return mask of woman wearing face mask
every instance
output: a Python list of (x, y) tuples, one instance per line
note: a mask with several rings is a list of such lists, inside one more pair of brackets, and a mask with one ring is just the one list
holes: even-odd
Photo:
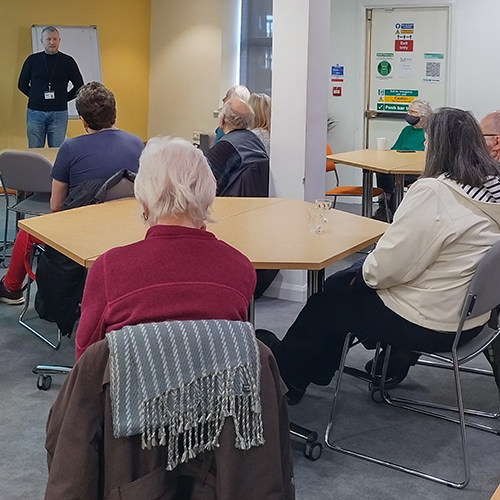
[[(432, 109), (430, 105), (427, 101), (420, 99), (415, 99), (410, 104), (405, 118), (408, 125), (401, 132), (397, 140), (391, 149), (401, 151), (424, 151), (424, 135), (423, 128), (426, 118), (432, 114)], [(395, 211), (394, 200), (394, 176), (390, 174), (385, 174), (377, 173), (377, 186), (384, 190), (384, 196), (387, 200), (391, 215)], [(379, 198), (379, 207), (372, 218), (388, 222), (392, 222), (392, 216), (391, 220), (387, 221), (384, 198)], [(415, 175), (405, 175), (405, 185), (412, 183), (419, 177)]]

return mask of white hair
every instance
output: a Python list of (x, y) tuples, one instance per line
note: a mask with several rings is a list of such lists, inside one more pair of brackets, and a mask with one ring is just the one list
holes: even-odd
[(232, 86), (226, 93), (228, 99), (234, 98), (238, 98), (246, 102), (248, 102), (248, 101), (250, 97), (250, 93), (247, 87), (242, 85)]
[(416, 112), (417, 111), (420, 117), (425, 117), (430, 116), (433, 112), (432, 108), (429, 102), (422, 99), (417, 98), (412, 101), (409, 105), (409, 107), (413, 108)]
[(216, 193), (216, 180), (202, 152), (187, 141), (181, 138), (159, 137), (149, 140), (140, 157), (140, 167), (134, 183), (134, 191), (136, 199), (149, 210), (148, 225), (155, 225), (160, 218), (166, 215), (188, 215), (194, 223), (199, 226), (211, 221), (210, 216), (211, 207)]

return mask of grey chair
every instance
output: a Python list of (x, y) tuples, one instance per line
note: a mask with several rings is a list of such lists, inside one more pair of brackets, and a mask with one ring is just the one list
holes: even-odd
[[(451, 351), (447, 352), (422, 352), (418, 353), (453, 368), (454, 382), (457, 401), (457, 408), (431, 402), (391, 397), (385, 387), (385, 381), (390, 355), (390, 346), (388, 346), (384, 361), (379, 389), (372, 396), (381, 395), (383, 401), (391, 405), (454, 422), (459, 423), (463, 466), (463, 479), (454, 481), (415, 469), (339, 446), (332, 438), (333, 428), (347, 354), (354, 336), (350, 333), (345, 341), (341, 358), (330, 417), (325, 434), (325, 441), (328, 447), (339, 452), (456, 488), (464, 488), (469, 483), (470, 477), (469, 457), (466, 430), (467, 426), (500, 435), (500, 429), (484, 424), (466, 420), (466, 415), (473, 415), (477, 417), (498, 418), (499, 413), (485, 412), (473, 409), (465, 409), (463, 401), (461, 382), (461, 366), (482, 353), (499, 335), (498, 315), (496, 307), (500, 302), (500, 242), (497, 242), (480, 261), (467, 292), (463, 306), (460, 320)], [(491, 319), (478, 336), (466, 343), (458, 346), (465, 321), (483, 314), (492, 310)], [(443, 411), (458, 413), (458, 418), (444, 414)]]
[(14, 190), (18, 193), (15, 203), (11, 204), (9, 196), (5, 196), (6, 203), (4, 237), (2, 255), (4, 262), (6, 256), (7, 238), (9, 218), (9, 212), (14, 212), (18, 215), (15, 222), (26, 215), (38, 215), (50, 213), (50, 197), (52, 182), (50, 175), (52, 164), (42, 156), (34, 152), (6, 151), (0, 153), (0, 182), (5, 193), (9, 190)]

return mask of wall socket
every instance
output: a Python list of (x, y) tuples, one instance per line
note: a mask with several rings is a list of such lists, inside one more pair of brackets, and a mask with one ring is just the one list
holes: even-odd
[(196, 131), (194, 131), (193, 134), (193, 144), (198, 145), (200, 145), (200, 140), (202, 132)]

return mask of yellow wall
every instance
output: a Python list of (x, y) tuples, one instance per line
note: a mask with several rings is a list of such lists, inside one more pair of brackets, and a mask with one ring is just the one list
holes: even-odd
[[(117, 102), (117, 127), (136, 134), (144, 140), (147, 138), (149, 71), (150, 15), (150, 0), (71, 0), (47, 2), (36, 0), (0, 0), (0, 9), (2, 21), (2, 43), (0, 47), (0, 148), (27, 148), (25, 121), (27, 99), (17, 88), (17, 81), (22, 64), (31, 51), (31, 24), (78, 25), (97, 25), (103, 83), (114, 92)], [(79, 120), (69, 120), (68, 137), (80, 135), (84, 132)]]
[(212, 132), (218, 126), (218, 120), (213, 117), (213, 111), (220, 106), (221, 32), (223, 0), (151, 0), (151, 69), (150, 74), (149, 135), (176, 135), (191, 141), (193, 131)]

